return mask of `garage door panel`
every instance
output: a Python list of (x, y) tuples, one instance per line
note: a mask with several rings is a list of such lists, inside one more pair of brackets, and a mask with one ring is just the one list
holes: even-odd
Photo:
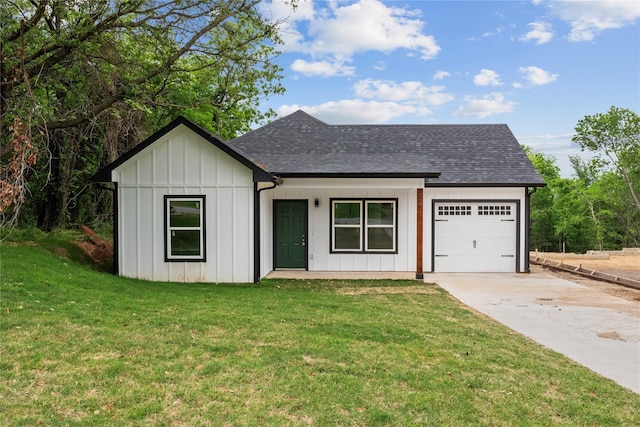
[(465, 202), (439, 202), (435, 204), (434, 219), (434, 271), (445, 272), (512, 272), (516, 270), (517, 212), (517, 204), (512, 202), (497, 202), (485, 201), (469, 203)]

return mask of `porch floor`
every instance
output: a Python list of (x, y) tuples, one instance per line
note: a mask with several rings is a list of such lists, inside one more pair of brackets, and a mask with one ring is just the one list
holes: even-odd
[(415, 272), (379, 272), (357, 271), (317, 271), (295, 270), (274, 270), (266, 275), (266, 279), (354, 279), (381, 279), (404, 280), (416, 280), (416, 276)]

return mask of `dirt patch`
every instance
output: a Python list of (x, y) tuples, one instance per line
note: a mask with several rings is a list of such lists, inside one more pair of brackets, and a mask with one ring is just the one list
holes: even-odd
[(559, 271), (553, 271), (531, 263), (530, 268), (532, 273), (539, 273), (546, 272), (552, 274), (557, 277), (594, 289), (598, 290), (604, 293), (631, 301), (635, 301), (640, 302), (640, 290), (629, 288), (623, 286), (579, 276), (571, 273)]
[(103, 263), (108, 260), (113, 258), (114, 253), (113, 244), (112, 242), (102, 239), (96, 235), (96, 233), (88, 227), (82, 225), (81, 230), (83, 234), (83, 240), (74, 243), (95, 261), (99, 263)]
[(593, 258), (588, 255), (565, 254), (559, 253), (540, 253), (532, 252), (531, 255), (566, 264), (577, 267), (581, 267), (609, 274), (620, 277), (623, 277), (635, 280), (640, 280), (640, 253), (631, 253), (623, 254), (618, 252), (602, 253), (607, 259), (595, 259), (604, 257), (599, 257)]
[(625, 341), (617, 332), (613, 331), (611, 332), (606, 332), (598, 333), (597, 335), (602, 338), (610, 339), (614, 340)]
[(403, 287), (348, 287), (337, 290), (337, 293), (347, 295), (383, 294), (433, 294), (438, 292), (434, 287), (420, 286), (405, 286)]
[[(629, 252), (623, 253), (616, 251), (582, 255), (574, 254), (552, 253), (541, 253), (531, 252), (531, 256), (538, 256), (552, 261), (561, 262), (576, 267), (580, 267), (634, 280), (640, 280), (640, 252), (632, 252), (635, 250), (630, 250)], [(640, 301), (640, 290), (633, 289), (614, 284), (579, 276), (571, 273), (544, 269), (544, 270), (564, 279), (572, 281), (588, 287), (597, 289), (608, 294), (632, 301)], [(531, 264), (532, 271), (536, 270), (541, 271), (543, 267)]]
[(8, 246), (15, 246), (13, 247), (22, 246), (37, 246), (35, 242), (31, 241), (23, 241), (19, 242), (7, 241), (3, 241), (2, 244)]

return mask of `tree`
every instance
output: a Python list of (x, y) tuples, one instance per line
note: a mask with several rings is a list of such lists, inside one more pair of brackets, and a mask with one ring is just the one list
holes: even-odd
[(272, 116), (273, 111), (261, 112), (258, 105), (262, 98), (284, 90), (279, 83), (281, 69), (271, 61), (277, 54), (279, 22), (270, 21), (260, 10), (260, 0), (66, 0), (14, 0), (0, 4), (0, 160), (8, 165), (12, 151), (12, 141), (6, 130), (16, 118), (31, 117), (31, 141), (38, 151), (39, 169), (28, 175), (28, 182), (33, 194), (29, 210), (43, 230), (62, 225), (71, 213), (81, 211), (79, 204), (88, 188), (86, 184), (92, 172), (138, 142), (151, 131), (163, 125), (180, 112), (195, 117), (200, 124), (225, 137), (231, 137)]
[(640, 116), (630, 110), (612, 106), (607, 113), (603, 114), (588, 115), (579, 121), (575, 129), (576, 133), (571, 140), (580, 145), (581, 149), (592, 151), (603, 167), (610, 167), (617, 171), (624, 180), (637, 210), (640, 211), (640, 176), (638, 172), (638, 164), (640, 164)]
[(557, 250), (556, 217), (554, 214), (555, 190), (556, 185), (560, 178), (559, 168), (554, 158), (543, 153), (535, 151), (526, 146), (522, 146), (534, 166), (548, 185), (539, 189), (531, 196), (530, 203), (530, 237), (529, 242), (530, 250), (551, 251)]
[[(607, 113), (587, 116), (578, 122), (575, 135), (572, 140), (580, 145), (582, 149), (590, 151), (596, 156), (588, 162), (583, 162), (578, 159), (571, 160), (578, 176), (589, 190), (592, 202), (600, 205), (600, 218), (607, 218), (607, 226), (603, 230), (620, 246), (640, 246), (640, 116), (633, 111), (612, 106)], [(591, 214), (594, 221), (599, 217), (595, 208)]]

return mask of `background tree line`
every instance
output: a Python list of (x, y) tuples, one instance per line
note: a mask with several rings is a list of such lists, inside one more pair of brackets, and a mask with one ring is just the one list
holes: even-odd
[(625, 247), (640, 247), (640, 117), (633, 111), (612, 106), (608, 112), (585, 116), (576, 126), (573, 141), (591, 155), (589, 161), (577, 156), (570, 157), (574, 178), (562, 178), (553, 157), (525, 148), (530, 158), (547, 183), (547, 187), (538, 189), (531, 197), (531, 227), (530, 250), (550, 251), (585, 252), (589, 250), (619, 249)]
[(110, 213), (110, 195), (90, 184), (90, 177), (101, 167), (112, 161), (179, 114), (183, 115), (223, 138), (230, 139), (273, 116), (273, 111), (262, 111), (259, 107), (266, 97), (285, 91), (280, 82), (282, 69), (272, 60), (278, 55), (278, 23), (260, 9), (261, 0), (11, 0), (0, 2), (0, 225), (33, 224), (44, 230), (105, 220)]
[[(261, 111), (263, 99), (283, 92), (281, 69), (274, 61), (278, 54), (280, 22), (271, 20), (260, 8), (261, 0), (14, 0), (0, 2), (0, 226), (35, 225), (43, 230), (87, 224), (91, 226), (111, 222), (111, 193), (100, 190), (90, 183), (91, 175), (180, 114), (225, 139), (231, 139), (276, 116), (273, 111)], [(564, 245), (570, 251), (640, 246), (640, 122), (635, 112), (613, 107), (607, 113), (587, 116), (577, 124), (574, 141), (594, 155), (591, 160), (571, 158), (575, 178), (561, 178), (554, 158), (528, 150), (529, 156), (549, 185), (531, 196), (531, 249), (560, 251)]]

